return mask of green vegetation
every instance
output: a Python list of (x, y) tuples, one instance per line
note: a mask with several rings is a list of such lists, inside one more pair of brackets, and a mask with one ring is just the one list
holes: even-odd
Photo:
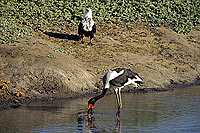
[(95, 21), (101, 23), (101, 22), (108, 23), (118, 23), (122, 22), (127, 23), (150, 22), (154, 26), (171, 26), (174, 31), (185, 34), (196, 28), (199, 28), (200, 22), (200, 15), (199, 17), (200, 9), (200, 2), (197, 0), (137, 0), (121, 0), (117, 1), (111, 0), (93, 0), (92, 2), (87, 0), (46, 0), (1, 0), (0, 5), (0, 43), (6, 43), (10, 41), (13, 41), (26, 35), (30, 35), (34, 33), (34, 29), (44, 27), (48, 27), (73, 26), (77, 26), (82, 18), (83, 17), (85, 8), (89, 7), (92, 9), (94, 18)]

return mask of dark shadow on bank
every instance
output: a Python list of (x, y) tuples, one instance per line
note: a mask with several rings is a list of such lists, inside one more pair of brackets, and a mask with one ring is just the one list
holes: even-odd
[(49, 32), (45, 32), (41, 30), (39, 31), (43, 32), (46, 36), (47, 35), (51, 37), (62, 39), (66, 39), (70, 40), (79, 41), (80, 39), (80, 37), (78, 35), (68, 34), (57, 33)]

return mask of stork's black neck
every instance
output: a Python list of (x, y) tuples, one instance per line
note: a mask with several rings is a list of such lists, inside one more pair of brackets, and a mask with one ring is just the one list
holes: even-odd
[(104, 97), (104, 96), (106, 93), (108, 89), (106, 88), (107, 89), (103, 89), (102, 93), (99, 95), (92, 98), (88, 101), (88, 105), (91, 104), (94, 106), (94, 105), (100, 98)]

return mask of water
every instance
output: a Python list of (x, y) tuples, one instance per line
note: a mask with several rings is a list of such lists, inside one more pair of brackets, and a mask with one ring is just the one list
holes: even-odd
[(38, 132), (48, 132), (52, 133), (57, 132), (113, 132), (117, 130), (119, 132), (162, 132), (166, 133), (171, 132), (200, 132), (200, 86), (194, 86), (192, 87), (178, 88), (173, 91), (152, 93), (141, 94), (127, 93), (122, 93), (123, 109), (121, 110), (120, 121), (117, 120), (115, 114), (117, 110), (117, 106), (114, 94), (108, 95), (96, 103), (94, 113), (95, 120), (88, 122), (87, 117), (87, 101), (89, 97), (84, 98), (80, 98), (72, 100), (67, 100), (47, 101), (30, 103), (30, 104), (22, 106), (16, 109), (1, 111), (0, 114), (0, 132), (21, 132), (31, 133)]

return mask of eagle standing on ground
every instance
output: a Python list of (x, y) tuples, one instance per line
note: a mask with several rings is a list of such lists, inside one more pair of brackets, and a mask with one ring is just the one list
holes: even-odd
[(78, 33), (80, 37), (81, 39), (82, 37), (82, 41), (81, 41), (84, 45), (83, 36), (84, 34), (85, 36), (86, 37), (90, 37), (90, 43), (88, 44), (92, 44), (92, 43), (91, 41), (94, 36), (94, 33), (96, 33), (96, 26), (92, 18), (92, 12), (90, 8), (87, 8), (85, 11), (84, 17), (82, 21), (80, 23), (78, 27)]

